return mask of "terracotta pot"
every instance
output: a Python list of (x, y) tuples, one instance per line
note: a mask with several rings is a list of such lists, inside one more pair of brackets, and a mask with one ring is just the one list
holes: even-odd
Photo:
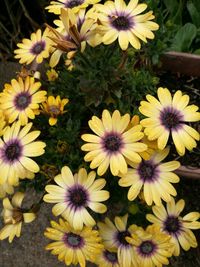
[(180, 52), (171, 51), (163, 54), (162, 58), (161, 56), (162, 67), (160, 67), (164, 70), (171, 71), (171, 72), (180, 73), (190, 76), (195, 76), (200, 77), (200, 55), (197, 55), (188, 53), (184, 53)]

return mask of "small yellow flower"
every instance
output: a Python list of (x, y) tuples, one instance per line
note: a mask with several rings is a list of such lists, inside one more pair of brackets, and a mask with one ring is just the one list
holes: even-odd
[(84, 226), (82, 230), (78, 231), (71, 227), (68, 222), (60, 218), (58, 223), (54, 221), (51, 221), (51, 227), (47, 228), (44, 234), (46, 237), (54, 241), (46, 246), (46, 250), (53, 250), (50, 252), (54, 255), (58, 255), (58, 259), (64, 262), (68, 266), (72, 266), (71, 264), (75, 265), (79, 264), (80, 267), (86, 267), (86, 261), (94, 262), (103, 249), (103, 245), (101, 243), (101, 239), (99, 235), (98, 231), (94, 230), (90, 227)]
[(131, 186), (128, 192), (128, 200), (133, 201), (139, 195), (140, 191), (144, 191), (144, 198), (147, 204), (151, 206), (154, 201), (157, 205), (161, 205), (161, 199), (167, 202), (171, 201), (172, 196), (176, 196), (177, 192), (171, 183), (179, 183), (179, 178), (173, 171), (180, 167), (180, 163), (177, 161), (171, 161), (163, 163), (162, 161), (166, 158), (170, 151), (168, 147), (162, 151), (158, 150), (153, 154), (149, 160), (143, 160), (138, 164), (132, 162), (132, 168), (129, 168), (127, 174), (123, 175), (120, 175), (121, 179), (119, 181), (119, 185), (123, 187)]
[(146, 43), (147, 39), (154, 39), (153, 31), (158, 30), (159, 26), (155, 22), (151, 21), (155, 18), (152, 11), (150, 11), (144, 14), (140, 14), (147, 8), (147, 4), (139, 4), (137, 0), (131, 0), (128, 4), (128, 6), (124, 0), (117, 0), (113, 1), (107, 1), (103, 4), (97, 4), (93, 7), (98, 11), (97, 15), (100, 26), (99, 27), (104, 33), (103, 37), (102, 42), (107, 45), (112, 43), (118, 39), (119, 45), (122, 50), (126, 50), (130, 44), (136, 49), (141, 49), (140, 39)]
[(52, 42), (48, 37), (49, 33), (49, 29), (48, 31), (47, 27), (43, 33), (39, 28), (36, 32), (31, 34), (30, 39), (25, 38), (21, 41), (23, 42), (16, 45), (20, 48), (14, 51), (16, 60), (17, 59), (19, 59), (19, 63), (22, 64), (27, 64), (27, 65), (31, 63), (35, 60), (38, 64), (42, 63), (43, 59), (49, 57), (50, 50), (52, 49)]
[(75, 230), (79, 230), (83, 229), (84, 225), (93, 227), (96, 223), (95, 221), (88, 211), (88, 208), (98, 213), (105, 213), (107, 209), (106, 205), (101, 203), (109, 198), (109, 192), (106, 190), (102, 190), (106, 183), (106, 180), (102, 178), (100, 179), (96, 179), (96, 174), (93, 170), (87, 174), (86, 169), (82, 168), (76, 173), (73, 175), (69, 167), (65, 166), (61, 169), (61, 174), (57, 175), (54, 179), (56, 185), (48, 185), (44, 188), (48, 193), (43, 198), (45, 202), (52, 203), (56, 203), (53, 208), (52, 211), (55, 216), (61, 215), (68, 220), (70, 224)]
[(97, 171), (98, 175), (103, 175), (107, 170), (110, 166), (111, 173), (115, 176), (121, 174), (119, 173), (126, 174), (127, 172), (127, 163), (126, 159), (138, 163), (142, 160), (139, 154), (139, 152), (145, 151), (147, 149), (147, 145), (140, 142), (144, 135), (141, 131), (143, 126), (139, 125), (135, 126), (128, 130), (126, 129), (130, 122), (130, 115), (126, 114), (122, 116), (118, 110), (115, 110), (112, 114), (107, 110), (105, 109), (102, 114), (102, 118), (100, 119), (94, 115), (88, 123), (90, 128), (96, 134), (84, 134), (80, 137), (86, 142), (81, 148), (82, 150), (88, 152), (84, 158), (85, 161), (91, 161), (90, 166), (93, 169), (98, 167)]
[(48, 81), (50, 81), (51, 82), (56, 80), (58, 77), (58, 72), (56, 72), (56, 70), (52, 68), (53, 69), (47, 70), (46, 74), (48, 79)]
[(47, 102), (42, 103), (42, 108), (43, 112), (49, 115), (50, 116), (49, 120), (49, 124), (52, 126), (56, 124), (57, 122), (57, 117), (60, 115), (64, 114), (67, 111), (64, 111), (64, 109), (65, 105), (70, 101), (66, 98), (65, 98), (61, 100), (60, 96), (55, 97), (51, 96), (50, 95), (46, 101)]
[(167, 203), (166, 208), (163, 205), (159, 206), (153, 206), (152, 210), (154, 214), (147, 214), (147, 220), (156, 225), (160, 227), (163, 232), (171, 236), (172, 243), (174, 244), (174, 248), (173, 255), (179, 256), (180, 252), (180, 245), (187, 252), (192, 246), (193, 248), (197, 247), (197, 241), (195, 236), (190, 229), (200, 229), (200, 222), (198, 221), (200, 217), (200, 212), (191, 212), (182, 217), (181, 218), (180, 214), (183, 210), (185, 206), (185, 202), (182, 198), (176, 204), (173, 198), (170, 202)]
[(39, 108), (39, 104), (45, 101), (47, 92), (44, 90), (40, 90), (41, 84), (40, 82), (35, 81), (34, 77), (27, 76), (24, 80), (19, 76), (18, 80), (14, 79), (11, 80), (11, 84), (5, 84), (4, 89), (2, 93), (0, 93), (0, 108), (4, 113), (5, 116), (9, 123), (13, 123), (14, 121), (19, 120), (22, 126), (27, 124), (29, 119), (35, 119), (35, 115), (38, 115)]
[(135, 253), (135, 258), (138, 264), (137, 266), (142, 267), (154, 267), (166, 265), (170, 264), (168, 258), (172, 256), (172, 253), (174, 248), (170, 235), (168, 235), (162, 232), (158, 226), (156, 226), (152, 225), (148, 226), (146, 230), (140, 229), (131, 235), (131, 237), (126, 237), (126, 239), (129, 243), (133, 245)]
[(31, 212), (24, 212), (22, 208), (21, 210), (21, 205), (25, 195), (21, 192), (17, 192), (13, 197), (11, 203), (8, 198), (4, 198), (3, 201), (3, 209), (2, 213), (4, 220), (5, 225), (0, 231), (0, 240), (8, 239), (10, 243), (12, 242), (15, 236), (20, 237), (21, 231), (22, 223), (29, 223), (33, 221), (36, 217), (35, 213)]
[(165, 148), (167, 144), (170, 137), (172, 137), (174, 144), (179, 155), (182, 156), (185, 154), (185, 149), (188, 149), (190, 151), (197, 146), (197, 142), (200, 138), (200, 136), (198, 132), (190, 126), (189, 127), (188, 122), (195, 122), (200, 120), (200, 112), (198, 112), (198, 106), (194, 105), (189, 105), (189, 101), (190, 99), (188, 95), (184, 94), (179, 90), (172, 96), (171, 92), (166, 88), (159, 87), (157, 91), (158, 99), (151, 95), (146, 95), (147, 101), (141, 101), (139, 109), (140, 112), (147, 117), (141, 121), (142, 126), (145, 128), (144, 132), (148, 137), (149, 140), (157, 140), (159, 150), (161, 150)]

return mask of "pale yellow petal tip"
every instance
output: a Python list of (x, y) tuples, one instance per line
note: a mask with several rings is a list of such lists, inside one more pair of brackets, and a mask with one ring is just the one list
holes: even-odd
[(36, 214), (34, 213), (23, 213), (23, 218), (25, 223), (30, 223), (36, 219)]

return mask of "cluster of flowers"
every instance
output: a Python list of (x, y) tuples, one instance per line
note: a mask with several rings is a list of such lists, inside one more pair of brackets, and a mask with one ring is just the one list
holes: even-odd
[[(170, 152), (169, 139), (172, 139), (178, 154), (183, 157), (186, 149), (190, 151), (198, 145), (199, 133), (186, 123), (200, 121), (200, 114), (196, 105), (189, 105), (189, 96), (184, 94), (179, 90), (172, 96), (168, 89), (159, 87), (157, 93), (157, 98), (151, 95), (146, 96), (146, 101), (141, 101), (139, 109), (140, 113), (147, 117), (140, 121), (139, 116), (121, 115), (117, 109), (111, 114), (107, 109), (103, 110), (101, 119), (94, 115), (88, 123), (93, 133), (84, 134), (80, 137), (86, 142), (80, 149), (87, 152), (84, 158), (85, 162), (90, 162), (90, 169), (96, 169), (98, 176), (105, 175), (109, 168), (112, 175), (119, 177), (119, 187), (130, 187), (127, 196), (129, 201), (133, 201), (140, 195), (148, 206), (152, 206), (153, 214), (147, 214), (146, 219), (152, 223), (145, 229), (134, 224), (128, 224), (128, 213), (121, 217), (117, 215), (112, 222), (107, 216), (104, 222), (96, 222), (92, 216), (90, 211), (101, 214), (107, 211), (107, 205), (100, 203), (109, 199), (110, 193), (103, 189), (109, 181), (101, 177), (96, 180), (96, 172), (92, 170), (88, 174), (85, 168), (80, 168), (77, 173), (73, 174), (68, 166), (63, 167), (60, 174), (54, 177), (54, 184), (50, 184), (45, 187), (46, 193), (43, 198), (45, 202), (54, 203), (52, 211), (55, 216), (62, 216), (58, 222), (52, 221), (50, 227), (46, 229), (45, 236), (55, 241), (45, 247), (67, 265), (79, 263), (81, 267), (86, 266), (86, 261), (92, 262), (101, 267), (129, 267), (158, 266), (167, 265), (171, 256), (178, 256), (180, 252), (180, 246), (185, 250), (198, 245), (196, 239), (191, 229), (200, 229), (199, 212), (191, 212), (181, 218), (180, 213), (184, 210), (185, 203), (183, 199), (176, 202), (173, 197), (178, 195), (172, 183), (178, 183), (180, 179), (174, 172), (181, 164), (177, 161), (163, 162)], [(60, 15), (60, 19), (55, 21), (56, 29), (48, 26), (43, 33), (39, 30), (31, 35), (31, 40), (25, 39), (18, 45), (19, 49), (15, 50), (16, 56), (22, 64), (41, 63), (44, 58), (50, 57), (50, 67), (55, 67), (58, 63), (62, 54), (67, 54), (65, 63), (69, 69), (73, 68), (72, 59), (78, 50), (83, 52), (87, 43), (93, 47), (101, 44), (110, 44), (118, 39), (121, 50), (127, 50), (129, 43), (136, 49), (140, 49), (140, 40), (154, 39), (153, 31), (158, 29), (158, 25), (151, 20), (155, 18), (151, 11), (140, 15), (147, 8), (147, 4), (139, 4), (137, 0), (131, 0), (127, 6), (123, 0), (107, 1), (103, 4), (99, 4), (97, 0), (61, 0), (51, 2), (47, 9), (51, 12)], [(33, 210), (24, 210), (21, 206), (25, 195), (20, 192), (15, 193), (10, 202), (6, 194), (14, 194), (14, 187), (19, 185), (19, 181), (24, 178), (33, 179), (39, 170), (39, 165), (31, 158), (43, 155), (46, 144), (41, 141), (35, 141), (40, 134), (37, 130), (30, 131), (32, 126), (31, 120), (41, 113), (49, 114), (49, 125), (55, 125), (59, 115), (64, 114), (64, 107), (70, 100), (47, 95), (46, 91), (41, 89), (42, 84), (28, 73), (23, 77), (21, 72), (21, 76), (7, 84), (0, 94), (0, 110), (1, 114), (0, 127), (0, 195), (3, 199), (3, 216), (5, 225), (0, 231), (0, 240), (8, 238), (10, 243), (15, 236), (20, 237), (22, 222), (29, 223), (35, 219), (36, 215)], [(54, 69), (47, 73), (50, 81), (58, 77)], [(166, 208), (162, 202), (166, 202)], [(89, 4), (93, 6), (88, 9)]]

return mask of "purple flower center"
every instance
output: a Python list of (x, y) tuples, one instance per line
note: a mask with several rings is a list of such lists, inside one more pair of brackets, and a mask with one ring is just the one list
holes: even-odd
[(116, 240), (117, 238), (117, 240), (120, 244), (121, 245), (126, 246), (130, 246), (130, 245), (126, 240), (126, 239), (124, 238), (129, 237), (131, 236), (128, 230), (126, 230), (124, 231), (118, 232), (117, 235)]
[(103, 146), (106, 151), (112, 152), (116, 152), (120, 150), (122, 146), (122, 142), (121, 138), (118, 134), (112, 133), (107, 135), (106, 135), (103, 140)]
[(139, 252), (145, 256), (147, 256), (151, 254), (155, 251), (156, 247), (156, 245), (151, 241), (144, 241), (140, 244), (139, 248)]
[(178, 110), (175, 109), (170, 107), (171, 108), (166, 108), (162, 111), (160, 116), (161, 124), (169, 130), (176, 129), (180, 126), (181, 121), (183, 118), (183, 117)]
[(31, 53), (35, 55), (39, 55), (45, 48), (45, 42), (44, 41), (40, 41), (40, 42), (35, 43), (31, 49)]
[(15, 97), (14, 102), (17, 109), (22, 110), (26, 109), (31, 102), (31, 95), (29, 93), (25, 92), (19, 94)]
[(77, 185), (70, 189), (69, 188), (67, 199), (70, 203), (75, 209), (88, 206), (87, 205), (88, 199), (88, 194), (85, 189), (82, 186), (78, 185)]
[(17, 140), (15, 140), (6, 145), (6, 147), (4, 151), (4, 156), (6, 161), (12, 162), (19, 159), (21, 155), (22, 151), (22, 148), (20, 144)]
[(79, 249), (84, 245), (84, 241), (82, 237), (79, 235), (75, 234), (71, 232), (69, 233), (67, 233), (65, 234), (63, 239), (65, 244), (73, 249)]
[(109, 250), (105, 250), (103, 253), (106, 260), (112, 264), (114, 264), (118, 262), (117, 255), (117, 253), (108, 251)]
[(83, 4), (84, 0), (70, 0), (72, 1), (68, 1), (65, 3), (65, 7), (68, 8), (72, 8), (77, 6), (81, 6), (79, 5)]
[(111, 23), (112, 26), (119, 31), (123, 30), (127, 30), (131, 28), (133, 24), (133, 22), (126, 16), (122, 15), (118, 16), (119, 15), (114, 15), (110, 17)]
[(174, 234), (180, 231), (181, 229), (181, 223), (177, 217), (173, 216), (168, 216), (165, 222), (164, 223), (164, 230), (171, 234)]
[(55, 105), (50, 105), (49, 108), (49, 112), (56, 116), (59, 115), (60, 111), (59, 107)]
[(138, 169), (138, 173), (141, 179), (145, 182), (150, 182), (155, 180), (157, 176), (157, 174), (156, 165), (154, 164), (150, 161), (144, 161), (144, 160), (139, 164)]

